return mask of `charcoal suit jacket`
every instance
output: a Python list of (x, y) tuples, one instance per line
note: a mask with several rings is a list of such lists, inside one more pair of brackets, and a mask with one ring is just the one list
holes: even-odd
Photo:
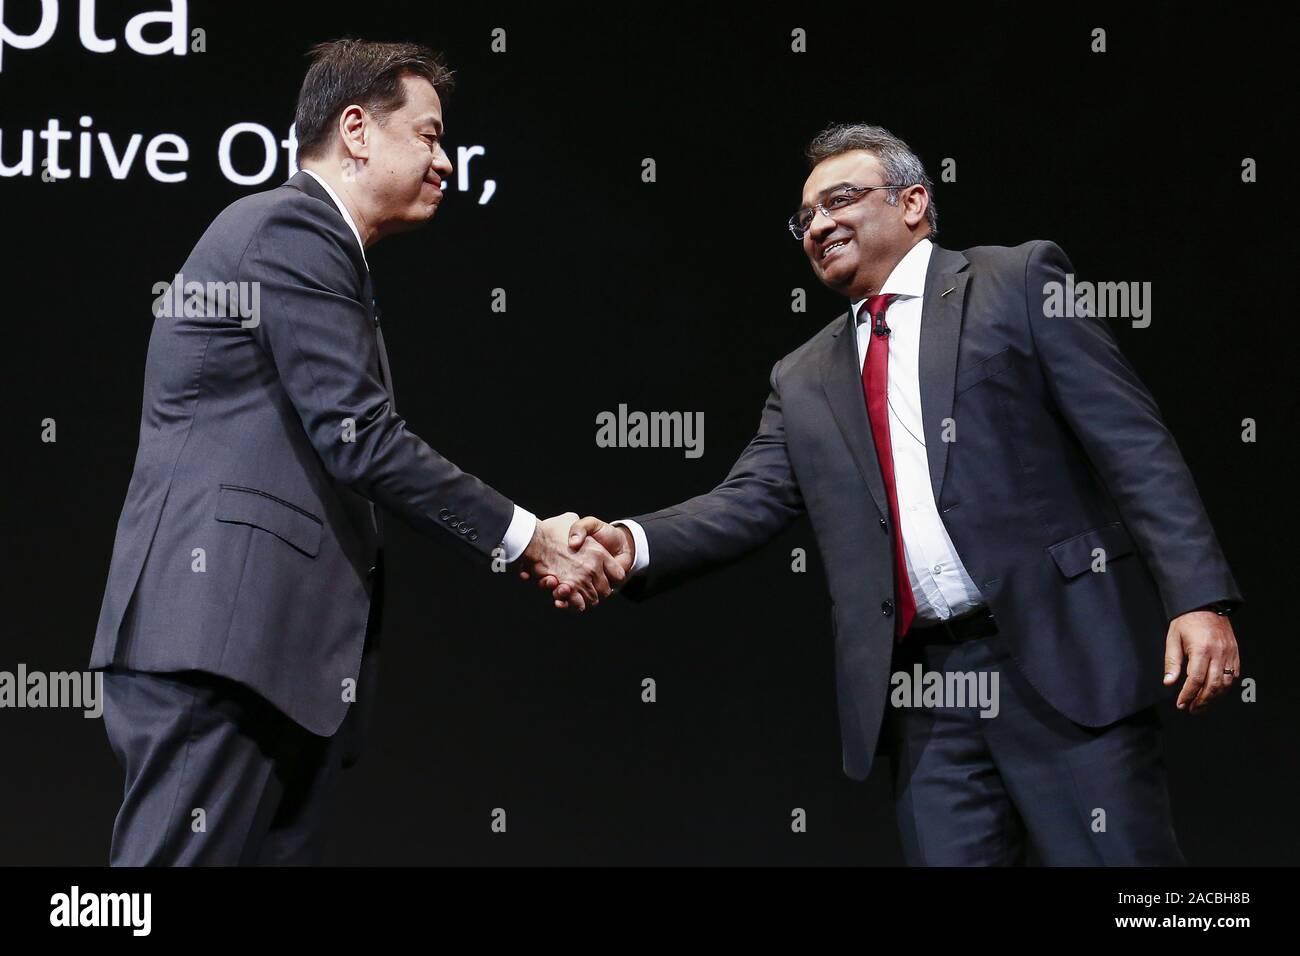
[[(1215, 601), (1242, 599), (1185, 462), (1158, 409), (1101, 317), (1051, 317), (1043, 302), (1048, 285), (1074, 270), (1059, 246), (1040, 239), (1014, 247), (984, 246), (957, 251), (934, 246), (926, 275), (920, 332), (919, 385), (931, 488), (938, 511), (965, 567), (984, 596), (1019, 668), (1042, 697), (1067, 718), (1092, 728), (1110, 724), (1175, 691), (1162, 685), (1165, 635), (1171, 618)], [(843, 768), (855, 780), (868, 776), (887, 704), (895, 622), (890, 512), (866, 408), (852, 311), (839, 316), (775, 365), (757, 433), (717, 488), (672, 507), (637, 517), (648, 540), (649, 565), (623, 588), (624, 595), (642, 600), (757, 548), (802, 514), (809, 516), (829, 583)]]
[[(158, 672), (197, 670), (227, 677), (252, 688), (313, 734), (332, 735), (369, 688), (347, 689), (359, 676), (372, 599), (382, 570), (380, 506), (415, 528), (487, 562), (510, 524), (514, 505), (501, 494), (456, 466), (411, 432), (394, 409), (387, 358), (363, 250), (330, 195), (308, 174), (300, 171), (278, 188), (241, 198), (217, 215), (180, 269), (184, 284), (198, 283), (204, 299), (193, 315), (155, 316), (149, 341), (137, 455), (117, 530), (90, 665)], [(257, 283), (259, 312), (251, 319), (218, 300), (218, 283)]]

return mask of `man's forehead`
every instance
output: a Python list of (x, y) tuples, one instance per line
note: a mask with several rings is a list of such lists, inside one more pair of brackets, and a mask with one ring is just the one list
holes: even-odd
[(802, 201), (806, 206), (826, 191), (840, 185), (850, 183), (859, 185), (870, 184), (879, 172), (879, 162), (873, 154), (864, 150), (853, 150), (829, 158), (818, 164), (809, 175), (803, 188)]

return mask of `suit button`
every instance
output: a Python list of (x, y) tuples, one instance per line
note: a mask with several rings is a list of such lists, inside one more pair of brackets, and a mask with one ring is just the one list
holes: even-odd
[(893, 602), (889, 600), (884, 600), (881, 604), (881, 611), (883, 615), (888, 616), (892, 615), (894, 608)]
[(373, 566), (368, 569), (367, 575), (368, 579), (373, 579), (377, 572), (377, 566)]
[(882, 530), (886, 532), (888, 531), (887, 521), (883, 518), (879, 518), (879, 525)]
[(464, 525), (460, 525), (458, 528), (458, 532), (463, 535), (467, 535), (469, 531), (468, 527)]
[(439, 511), (438, 516), (440, 520), (447, 521), (450, 515), (449, 509), (444, 508)]
[(472, 530), (468, 536), (469, 541), (476, 541), (478, 537), (477, 532)]
[(459, 521), (458, 516), (453, 513), (448, 516), (446, 520), (450, 522), (450, 526), (453, 528), (457, 527)]

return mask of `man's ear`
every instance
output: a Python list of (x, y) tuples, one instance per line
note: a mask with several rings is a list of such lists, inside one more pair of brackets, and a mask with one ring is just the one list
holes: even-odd
[(364, 160), (369, 158), (370, 132), (369, 124), (371, 118), (364, 108), (357, 104), (351, 104), (340, 114), (339, 125), (339, 132), (344, 144), (344, 150), (348, 158)]
[(910, 227), (914, 227), (924, 220), (929, 200), (928, 194), (924, 186), (917, 184), (909, 188), (902, 200), (904, 211), (904, 222)]

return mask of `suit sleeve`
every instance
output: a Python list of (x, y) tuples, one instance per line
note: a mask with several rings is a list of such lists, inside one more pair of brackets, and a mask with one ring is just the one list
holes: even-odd
[(1047, 316), (1044, 305), (1048, 282), (1063, 283), (1073, 268), (1063, 251), (1051, 241), (1035, 244), (1026, 262), (1025, 289), (1029, 326), (1047, 384), (1056, 404), (1101, 477), (1153, 575), (1169, 619), (1217, 600), (1242, 600), (1187, 465), (1154, 400), (1120, 350), (1104, 318)]
[(464, 472), (421, 440), (393, 410), (388, 393), (378, 378), (378, 343), (368, 310), (358, 299), (357, 268), (342, 244), (355, 238), (343, 235), (310, 203), (294, 203), (281, 206), (268, 215), (243, 256), (243, 277), (260, 283), (260, 316), (251, 332), (274, 362), (284, 387), (316, 452), (331, 477), (389, 510), (411, 526), (438, 539), (461, 541), (486, 556), (501, 542), (514, 514), (513, 503), (477, 478)]
[(804, 502), (787, 454), (780, 393), (778, 361), (770, 377), (771, 392), (764, 407), (757, 432), (732, 467), (724, 481), (708, 493), (653, 513), (635, 517), (649, 541), (650, 563), (646, 570), (624, 586), (621, 593), (633, 599), (648, 597), (704, 571), (725, 565), (764, 545), (804, 512)]

